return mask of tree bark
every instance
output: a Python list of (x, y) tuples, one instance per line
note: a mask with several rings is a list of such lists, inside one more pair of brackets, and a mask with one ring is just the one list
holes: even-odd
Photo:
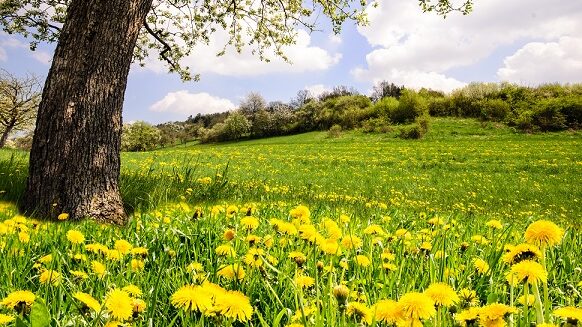
[(37, 217), (54, 219), (61, 213), (67, 213), (71, 219), (81, 219), (89, 217), (100, 221), (122, 224), (127, 221), (119, 191), (120, 151), (122, 124), (122, 108), (128, 75), (138, 34), (152, 5), (152, 0), (73, 0), (69, 5), (66, 18), (43, 91), (30, 156), (29, 173), (26, 189), (21, 206), (25, 212)]
[(9, 124), (5, 129), (1, 137), (0, 138), (0, 148), (3, 148), (5, 145), (9, 135), (13, 129), (15, 124)]

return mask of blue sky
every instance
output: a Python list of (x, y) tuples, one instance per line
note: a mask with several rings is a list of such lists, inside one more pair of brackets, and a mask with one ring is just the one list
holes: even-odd
[[(574, 83), (582, 81), (582, 1), (578, 0), (476, 0), (474, 12), (469, 16), (452, 15), (445, 19), (429, 14), (422, 14), (415, 0), (379, 0), (377, 8), (367, 8), (370, 24), (365, 27), (357, 27), (351, 22), (346, 23), (340, 35), (334, 36), (326, 26), (320, 26), (324, 31), (310, 34), (300, 31), (297, 45), (287, 48), (292, 65), (278, 60), (268, 63), (261, 62), (247, 52), (239, 54), (232, 51), (219, 58), (215, 57), (222, 35), (217, 35), (211, 46), (199, 47), (184, 61), (201, 75), (201, 81), (182, 83), (177, 75), (167, 74), (162, 64), (152, 59), (145, 68), (133, 67), (130, 73), (124, 108), (124, 121), (144, 120), (153, 123), (184, 119), (190, 115), (234, 109), (248, 92), (259, 92), (269, 101), (289, 101), (300, 89), (308, 89), (315, 95), (336, 85), (353, 86), (365, 95), (378, 81), (385, 80), (415, 88), (425, 87), (450, 91), (472, 81), (508, 81), (528, 85), (550, 82)], [(47, 75), (54, 46), (42, 44), (36, 52), (29, 51), (26, 39), (0, 33), (0, 66), (18, 76), (30, 71), (42, 76)]]

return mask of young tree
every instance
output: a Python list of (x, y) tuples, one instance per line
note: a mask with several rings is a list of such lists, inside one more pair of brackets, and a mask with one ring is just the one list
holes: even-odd
[(33, 75), (27, 75), (23, 78), (19, 78), (2, 69), (0, 72), (0, 126), (2, 133), (0, 137), (0, 148), (4, 147), (9, 136), (12, 132), (21, 131), (32, 126), (36, 117), (38, 107), (41, 97), (41, 85), (37, 77)]
[[(239, 52), (246, 43), (253, 46), (253, 52), (267, 61), (272, 54), (284, 57), (285, 46), (294, 43), (297, 27), (315, 30), (314, 20), (321, 14), (329, 17), (334, 31), (339, 32), (342, 23), (349, 18), (363, 23), (365, 19), (362, 8), (366, 1), (337, 0), (305, 2), (296, 0), (270, 1), (217, 0), (49, 0), (2, 0), (0, 4), (0, 23), (5, 31), (32, 37), (32, 49), (41, 41), (58, 41), (43, 92), (30, 156), (29, 173), (26, 189), (21, 206), (24, 211), (54, 218), (61, 212), (67, 212), (73, 220), (88, 217), (107, 222), (123, 223), (127, 220), (119, 193), (120, 147), (122, 124), (122, 107), (129, 69), (133, 58), (143, 63), (146, 56), (156, 53), (158, 58), (167, 64), (169, 71), (179, 73), (184, 80), (199, 77), (190, 75), (189, 69), (180, 65), (179, 60), (188, 54), (195, 45), (209, 42), (214, 32), (219, 31), (228, 37), (224, 49), (231, 45)], [(449, 0), (420, 0), (421, 5), (425, 11), (436, 11), (444, 15), (451, 11)]]

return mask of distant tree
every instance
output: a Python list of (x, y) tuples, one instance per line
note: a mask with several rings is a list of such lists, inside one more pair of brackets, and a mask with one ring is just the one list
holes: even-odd
[(239, 111), (235, 111), (230, 114), (227, 119), (225, 119), (221, 138), (224, 140), (234, 140), (239, 139), (249, 133), (251, 128), (251, 124), (243, 114)]
[(310, 93), (308, 90), (301, 90), (299, 91), (298, 91), (296, 96), (290, 101), (290, 106), (295, 109), (297, 109), (301, 107), (310, 101), (312, 101), (314, 98)]
[(129, 151), (149, 151), (154, 149), (160, 144), (161, 134), (160, 130), (148, 123), (143, 121), (138, 121), (131, 124), (125, 124), (123, 128), (121, 144), (122, 150)]
[(248, 118), (252, 118), (258, 111), (266, 109), (267, 103), (263, 96), (260, 94), (255, 92), (251, 92), (242, 100), (239, 106), (240, 112)]
[(330, 91), (325, 92), (323, 93), (318, 97), (319, 101), (324, 101), (331, 98), (335, 98), (345, 96), (357, 95), (360, 93), (354, 88), (341, 85), (340, 86), (336, 86)]
[(398, 99), (401, 95), (402, 91), (404, 90), (404, 86), (400, 86), (393, 84), (395, 83), (390, 83), (386, 81), (382, 81), (373, 87), (373, 91), (371, 97), (372, 101), (376, 102), (384, 98), (389, 97), (393, 97)]
[(22, 78), (17, 77), (2, 69), (0, 71), (0, 127), (2, 131), (0, 138), (0, 148), (4, 147), (8, 138), (11, 133), (24, 130), (33, 126), (37, 114), (38, 108), (41, 98), (41, 85), (37, 77), (29, 74)]

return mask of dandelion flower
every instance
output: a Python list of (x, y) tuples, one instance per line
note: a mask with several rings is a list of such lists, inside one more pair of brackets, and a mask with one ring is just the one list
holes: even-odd
[(114, 249), (118, 251), (123, 255), (130, 253), (133, 247), (133, 245), (127, 241), (125, 240), (117, 240), (114, 245)]
[(403, 318), (406, 320), (415, 322), (421, 320), (429, 319), (435, 315), (436, 313), (434, 302), (428, 295), (422, 293), (414, 292), (410, 292), (402, 296), (398, 302), (398, 305), (403, 315)]
[(489, 220), (486, 224), (486, 226), (495, 229), (502, 229), (503, 227), (502, 222), (498, 220), (492, 219), (493, 220)]
[(232, 264), (222, 267), (217, 273), (218, 275), (229, 279), (235, 279), (242, 280), (245, 276), (245, 272), (243, 268), (240, 265), (236, 264)]
[(456, 321), (462, 326), (473, 326), (477, 325), (475, 324), (478, 319), (480, 311), (480, 308), (475, 307), (471, 307), (458, 313), (454, 315), (455, 321)]
[(371, 261), (367, 256), (361, 255), (357, 255), (356, 258), (356, 262), (359, 266), (363, 267), (367, 267), (370, 266), (371, 262)]
[(234, 256), (236, 253), (233, 247), (228, 244), (222, 244), (224, 245), (220, 245), (215, 249), (215, 253), (218, 255), (223, 256)]
[(459, 291), (459, 297), (462, 303), (461, 302), (461, 307), (463, 308), (475, 306), (479, 305), (479, 299), (477, 296), (476, 291), (466, 288), (464, 288)]
[(133, 301), (129, 294), (125, 291), (118, 289), (112, 289), (106, 296), (104, 305), (107, 310), (113, 318), (121, 321), (125, 321), (132, 317), (133, 313)]
[(245, 216), (247, 217), (242, 218), (240, 222), (241, 222), (242, 226), (243, 226), (248, 230), (252, 230), (256, 229), (259, 225), (259, 221), (257, 218), (249, 216)]
[(538, 259), (542, 257), (542, 253), (537, 246), (532, 244), (523, 243), (515, 246), (509, 247), (507, 252), (503, 256), (503, 261), (509, 264), (515, 264), (525, 260), (534, 260)]
[(337, 300), (339, 304), (345, 304), (346, 301), (349, 295), (350, 291), (348, 287), (344, 285), (338, 285), (333, 288), (332, 293)]
[(401, 312), (397, 302), (392, 300), (381, 300), (374, 306), (375, 310), (375, 317), (377, 321), (383, 322), (389, 325), (391, 324), (395, 324), (397, 321), (402, 320), (402, 312)]
[(0, 314), (0, 325), (5, 325), (15, 320), (16, 319), (12, 316), (3, 314)]
[(373, 314), (371, 309), (364, 304), (359, 302), (348, 302), (346, 309), (346, 314), (350, 317), (354, 318), (357, 322), (364, 322), (368, 324), (371, 324), (373, 318)]
[(73, 244), (80, 244), (84, 243), (85, 239), (83, 233), (77, 230), (69, 230), (66, 235), (67, 239)]
[(56, 271), (52, 270), (46, 270), (41, 273), (41, 274), (39, 278), (41, 284), (51, 284), (57, 287), (60, 283), (62, 278), (60, 273)]
[(307, 276), (302, 275), (298, 275), (295, 279), (295, 285), (299, 288), (303, 289), (304, 288), (308, 288), (314, 285), (316, 283), (315, 282), (314, 278)]
[(100, 312), (101, 310), (101, 304), (94, 298), (89, 294), (81, 292), (77, 292), (73, 294), (73, 298), (74, 298), (81, 302), (84, 306), (85, 307), (92, 310), (96, 312)]
[(135, 285), (131, 284), (122, 288), (122, 290), (127, 292), (129, 294), (134, 297), (141, 297), (143, 293), (142, 292), (140, 288)]
[(357, 249), (363, 246), (363, 241), (358, 236), (354, 235), (347, 235), (342, 239), (341, 243), (344, 248), (349, 249)]
[(513, 284), (520, 282), (524, 282), (532, 284), (535, 284), (539, 282), (546, 282), (547, 280), (548, 274), (544, 267), (540, 264), (536, 262), (528, 260), (526, 260), (512, 266), (510, 272), (507, 276), (507, 281)]
[(426, 289), (424, 293), (430, 297), (434, 301), (437, 306), (442, 306), (449, 307), (459, 302), (460, 298), (459, 297), (452, 287), (447, 284), (443, 283), (433, 283)]
[(564, 307), (554, 310), (553, 315), (557, 317), (561, 318), (567, 322), (569, 324), (573, 326), (577, 326), (578, 322), (582, 322), (582, 309), (580, 308), (573, 307), (569, 306), (571, 307)]
[(238, 291), (226, 291), (218, 294), (215, 300), (215, 305), (213, 310), (225, 317), (237, 320), (241, 322), (245, 322), (249, 320), (252, 314), (253, 309), (247, 296), (242, 293)]
[(564, 235), (564, 230), (551, 221), (543, 220), (539, 220), (532, 223), (527, 227), (525, 234), (525, 238), (527, 242), (537, 245), (540, 247), (551, 246), (559, 245)]
[(28, 311), (36, 298), (35, 294), (29, 291), (24, 291), (20, 290), (11, 293), (5, 298), (1, 301), (0, 300), (0, 305), (4, 306), (10, 309), (14, 309), (20, 312)]
[(508, 314), (517, 312), (516, 309), (507, 305), (499, 303), (494, 303), (480, 308), (479, 316), (481, 325), (486, 327), (501, 326), (505, 326), (505, 316)]
[(97, 261), (92, 261), (91, 265), (92, 267), (93, 272), (100, 278), (103, 278), (107, 272), (106, 269), (105, 265)]
[(67, 213), (62, 213), (58, 215), (57, 218), (59, 221), (63, 221), (68, 219), (69, 218), (69, 214)]
[(177, 290), (171, 297), (171, 303), (176, 307), (188, 311), (198, 311), (203, 313), (212, 307), (212, 301), (211, 294), (207, 290), (200, 286), (186, 285)]

